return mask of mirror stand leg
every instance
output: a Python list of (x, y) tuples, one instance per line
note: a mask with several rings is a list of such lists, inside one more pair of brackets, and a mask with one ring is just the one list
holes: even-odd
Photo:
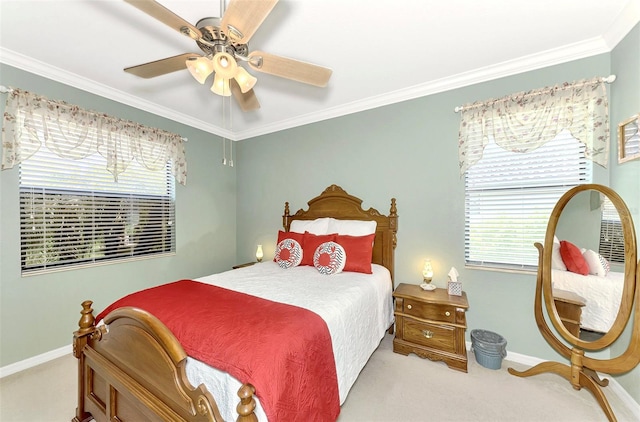
[[(597, 382), (590, 376), (581, 371), (580, 374), (580, 385), (589, 390), (594, 396), (604, 412), (610, 422), (616, 422), (617, 420), (611, 407), (604, 393)], [(587, 369), (585, 370), (592, 371)]]
[(513, 368), (508, 368), (508, 372), (513, 375), (521, 377), (527, 377), (537, 375), (543, 373), (550, 372), (555, 373), (563, 377), (568, 380), (571, 380), (571, 367), (565, 364), (559, 363), (557, 362), (547, 361), (534, 366), (528, 370), (522, 371), (518, 371)]
[(600, 377), (597, 372), (591, 369), (587, 368), (583, 368), (584, 373), (589, 377), (597, 384), (602, 387), (605, 387), (609, 385), (609, 379), (604, 378), (600, 378)]

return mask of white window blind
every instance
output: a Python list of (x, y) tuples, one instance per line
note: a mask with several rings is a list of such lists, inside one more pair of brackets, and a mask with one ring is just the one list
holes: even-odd
[(606, 197), (602, 206), (602, 215), (600, 233), (599, 254), (611, 262), (620, 263), (625, 263), (624, 236), (621, 221), (618, 213), (612, 202)]
[(570, 188), (579, 184), (588, 183), (591, 179), (590, 168), (587, 164), (584, 145), (576, 140), (565, 129), (552, 141), (531, 152), (521, 153), (508, 151), (495, 144), (492, 139), (486, 147), (481, 160), (465, 172), (465, 259), (467, 265), (496, 268), (533, 270), (537, 268), (538, 254), (534, 242), (543, 242), (549, 217), (558, 199)]
[(150, 171), (133, 160), (115, 183), (113, 175), (106, 170), (105, 159), (97, 153), (83, 159), (75, 160), (61, 158), (50, 151), (43, 145), (38, 152), (20, 164), (20, 200), (21, 266), (23, 274), (55, 270), (62, 268), (89, 265), (175, 252), (175, 188), (170, 161), (163, 171)]

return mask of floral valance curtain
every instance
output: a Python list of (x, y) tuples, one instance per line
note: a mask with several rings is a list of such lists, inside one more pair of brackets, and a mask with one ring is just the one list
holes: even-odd
[(108, 171), (112, 173), (116, 182), (118, 177), (134, 159), (144, 167), (152, 171), (163, 171), (168, 160), (173, 160), (173, 172), (176, 179), (180, 184), (186, 185), (187, 168), (183, 140), (179, 135), (91, 111), (60, 101), (55, 101), (29, 92), (13, 88), (8, 95), (2, 131), (2, 169), (9, 169), (30, 157), (38, 151), (44, 142), (48, 149), (61, 157), (76, 160), (98, 153), (106, 159)]
[(504, 149), (515, 152), (530, 152), (554, 139), (558, 133), (565, 129), (569, 130), (574, 138), (585, 144), (587, 158), (606, 168), (609, 154), (609, 121), (606, 83), (599, 77), (515, 94), (501, 98), (467, 104), (462, 108), (459, 135), (459, 163), (461, 175), (482, 158), (483, 150), (491, 138)]

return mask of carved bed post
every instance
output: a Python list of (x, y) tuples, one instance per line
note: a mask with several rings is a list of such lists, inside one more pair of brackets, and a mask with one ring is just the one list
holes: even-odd
[(95, 318), (93, 314), (92, 301), (87, 300), (82, 303), (81, 317), (78, 324), (80, 328), (74, 332), (73, 341), (73, 354), (78, 360), (78, 405), (76, 409), (76, 414), (71, 422), (81, 422), (92, 418), (91, 414), (85, 411), (84, 401), (85, 393), (85, 373), (84, 375), (85, 366), (83, 350), (87, 343), (89, 338), (95, 331)]
[(245, 383), (241, 387), (237, 393), (241, 400), (236, 409), (239, 416), (236, 420), (236, 422), (257, 422), (258, 420), (254, 412), (256, 405), (255, 399), (252, 397), (255, 393), (255, 389), (252, 384)]
[(283, 223), (284, 231), (288, 233), (289, 230), (291, 219), (290, 211), (289, 206), (289, 202), (285, 202), (285, 204), (284, 213), (282, 217), (283, 219)]

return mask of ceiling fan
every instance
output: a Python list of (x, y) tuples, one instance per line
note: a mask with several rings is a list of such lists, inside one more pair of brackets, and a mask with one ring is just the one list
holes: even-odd
[(227, 10), (223, 12), (224, 0), (221, 0), (221, 18), (209, 17), (201, 19), (194, 26), (159, 3), (153, 0), (124, 0), (128, 3), (184, 35), (193, 39), (204, 54), (187, 53), (147, 63), (125, 68), (124, 71), (143, 78), (151, 78), (187, 68), (195, 79), (202, 84), (213, 72), (214, 78), (211, 90), (218, 95), (234, 97), (243, 111), (257, 110), (260, 106), (253, 89), (257, 79), (240, 66), (240, 62), (246, 63), (253, 70), (320, 87), (326, 86), (332, 73), (332, 69), (260, 51), (250, 51), (248, 45), (249, 41), (279, 0), (230, 0)]

